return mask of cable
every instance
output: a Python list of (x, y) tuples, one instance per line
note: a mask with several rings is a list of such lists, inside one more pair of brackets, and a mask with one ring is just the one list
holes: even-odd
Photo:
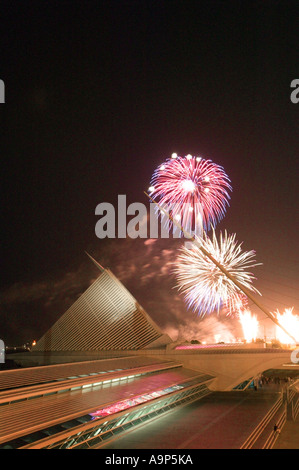
[(289, 289), (296, 290), (298, 293), (299, 289), (296, 287), (289, 286), (277, 281), (268, 279), (263, 277), (259, 277), (258, 280), (261, 281), (269, 282), (280, 285)]
[(266, 287), (264, 287), (265, 290), (273, 292), (277, 294), (279, 294), (283, 296), (284, 297), (288, 297), (294, 299), (292, 300), (296, 300), (299, 301), (299, 298), (297, 297), (291, 296), (283, 293), (282, 295), (281, 293), (276, 291), (276, 290)]

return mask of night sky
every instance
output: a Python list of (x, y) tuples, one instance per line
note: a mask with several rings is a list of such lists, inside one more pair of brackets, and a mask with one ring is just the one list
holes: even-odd
[[(10, 346), (39, 338), (99, 274), (86, 255), (85, 250), (115, 273), (162, 329), (170, 333), (201, 337), (225, 332), (228, 339), (237, 334), (238, 325), (235, 319), (213, 315), (202, 320), (186, 309), (183, 299), (178, 295), (172, 273), (172, 264), (180, 244), (178, 240), (111, 239), (101, 240), (95, 236), (95, 207), (102, 202), (116, 203), (118, 194), (127, 194), (127, 202), (149, 202), (143, 192), (148, 188), (153, 170), (173, 153), (199, 155), (223, 166), (231, 181), (233, 189), (227, 214), (216, 229), (236, 233), (245, 250), (256, 250), (256, 260), (264, 265), (255, 268), (256, 286), (263, 294), (262, 303), (272, 311), (294, 306), (294, 312), (299, 314), (298, 185), (298, 143), (299, 105), (291, 102), (291, 81), (298, 77), (298, 2), (292, 1), (142, 1), (1, 0), (1, 44), (0, 77), (5, 83), (5, 104), (0, 104), (2, 173), (1, 196), (2, 222), (1, 266), (0, 337)], [(272, 328), (271, 321), (253, 305), (266, 332)]]

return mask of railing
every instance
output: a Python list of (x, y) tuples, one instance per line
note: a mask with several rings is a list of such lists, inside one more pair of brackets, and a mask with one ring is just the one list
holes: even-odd
[(291, 402), (296, 394), (296, 391), (291, 389), (288, 389), (288, 394), (287, 398), (288, 402)]
[(272, 430), (269, 436), (262, 447), (262, 449), (271, 449), (274, 445), (280, 433), (286, 422), (286, 416), (287, 412), (286, 411), (286, 407), (284, 407), (284, 408), (276, 423), (277, 427), (277, 430)]
[[(284, 402), (283, 397), (283, 390), (280, 397), (269, 411), (267, 414), (242, 445), (240, 449), (249, 449), (254, 447), (258, 440), (258, 439), (263, 437), (262, 434), (267, 432), (267, 427), (271, 427), (271, 432), (269, 429), (269, 433), (261, 447), (263, 449), (272, 449), (281, 431), (286, 423), (287, 419), (291, 419), (295, 421), (299, 412), (299, 395), (296, 391), (289, 389), (287, 396), (287, 401)], [(274, 430), (274, 425), (272, 429), (271, 420), (273, 424), (273, 421), (274, 416), (277, 430)]]
[(265, 430), (267, 426), (278, 411), (282, 405), (283, 401), (283, 399), (282, 394), (266, 415), (245, 441), (240, 448), (241, 449), (248, 449), (252, 448), (255, 443), (261, 435), (264, 430)]
[(294, 402), (293, 400), (292, 402), (292, 419), (295, 421), (299, 412), (299, 396), (298, 396), (295, 403)]
[(299, 412), (299, 395), (294, 389), (289, 389), (288, 398), (288, 405), (286, 406), (277, 420), (277, 426), (278, 430), (276, 431), (273, 430), (270, 434), (268, 438), (263, 446), (263, 449), (272, 449), (278, 437), (286, 422), (287, 418), (287, 406), (291, 406), (291, 413), (288, 419), (295, 421)]

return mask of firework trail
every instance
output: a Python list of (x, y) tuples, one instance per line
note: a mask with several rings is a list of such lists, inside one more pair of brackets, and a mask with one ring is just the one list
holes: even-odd
[[(245, 305), (244, 299), (244, 295), (231, 279), (230, 279), (207, 257), (194, 242), (191, 247), (187, 246), (182, 247), (176, 262), (176, 267), (174, 271), (177, 278), (179, 290), (184, 294), (188, 307), (196, 311), (202, 316), (206, 313), (210, 313), (216, 311), (219, 313), (220, 308), (224, 306), (227, 310), (228, 314), (239, 312), (241, 307)], [(196, 239), (206, 251), (234, 277), (241, 284), (248, 289), (261, 295), (257, 289), (252, 286), (254, 276), (246, 270), (258, 265), (254, 260), (255, 253), (253, 250), (248, 252), (242, 252), (241, 245), (235, 240), (236, 234), (228, 235), (226, 231), (224, 235), (220, 234), (219, 243), (216, 237), (214, 228), (210, 239), (205, 232), (200, 239)]]
[(228, 190), (232, 190), (229, 179), (222, 167), (209, 160), (189, 155), (182, 157), (172, 154), (172, 157), (168, 159), (156, 169), (152, 177), (149, 192), (153, 198), (158, 198), (160, 206), (168, 207), (172, 212), (172, 217), (181, 223), (182, 227), (188, 230), (195, 230), (197, 235), (201, 235), (203, 230), (208, 231), (212, 225), (214, 226), (224, 217), (227, 204), (230, 198)]

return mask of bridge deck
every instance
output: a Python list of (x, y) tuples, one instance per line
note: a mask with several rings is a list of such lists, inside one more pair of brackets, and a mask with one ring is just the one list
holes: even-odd
[(199, 400), (189, 404), (155, 420), (134, 431), (127, 434), (106, 446), (107, 449), (207, 449), (238, 449), (263, 418), (279, 397), (279, 393), (270, 393), (249, 391), (247, 392), (215, 392)]

